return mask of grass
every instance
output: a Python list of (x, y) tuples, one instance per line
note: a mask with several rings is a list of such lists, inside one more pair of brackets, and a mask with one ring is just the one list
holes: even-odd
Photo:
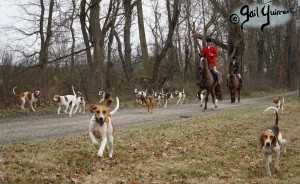
[(267, 177), (263, 159), (260, 149), (259, 140), (260, 132), (274, 121), (274, 113), (262, 114), (266, 106), (212, 114), (208, 114), (201, 116), (138, 126), (122, 129), (118, 127), (114, 137), (115, 141), (114, 158), (110, 160), (106, 151), (103, 158), (97, 158), (95, 149), (92, 145), (88, 135), (83, 135), (40, 142), (9, 145), (2, 145), (0, 152), (0, 183), (297, 183), (300, 179), (300, 142), (298, 134), (300, 127), (300, 110), (299, 106), (300, 98), (295, 98), (286, 102), (284, 114), (279, 116), (281, 130), (288, 141), (287, 154), (281, 157), (279, 174), (274, 173), (274, 162), (271, 163), (272, 178)]

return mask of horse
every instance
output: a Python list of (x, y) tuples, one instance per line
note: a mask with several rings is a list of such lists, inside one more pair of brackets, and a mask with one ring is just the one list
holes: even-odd
[[(208, 61), (204, 58), (202, 58), (202, 59), (199, 66), (202, 72), (201, 73), (199, 83), (199, 90), (198, 94), (202, 94), (200, 93), (204, 90), (206, 90), (205, 103), (204, 109), (202, 110), (207, 110), (207, 106), (208, 98), (209, 94), (211, 94), (213, 103), (215, 108), (219, 107), (218, 106), (218, 100), (216, 99), (222, 99), (220, 85), (217, 84), (217, 80), (214, 77), (211, 70), (210, 71)], [(201, 104), (200, 105), (201, 107)]]
[(242, 87), (240, 80), (239, 80), (237, 75), (235, 74), (234, 73), (233, 68), (233, 64), (234, 63), (230, 62), (229, 67), (229, 72), (228, 83), (228, 87), (230, 92), (231, 98), (231, 103), (235, 103), (236, 102), (235, 95), (236, 97), (236, 93), (238, 93), (238, 102), (240, 102), (240, 91)]

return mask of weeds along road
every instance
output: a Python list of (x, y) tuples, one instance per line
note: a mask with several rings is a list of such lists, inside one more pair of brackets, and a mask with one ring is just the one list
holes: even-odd
[[(69, 136), (83, 134), (88, 134), (89, 121), (93, 114), (88, 111), (84, 114), (74, 114), (71, 118), (65, 114), (57, 115), (55, 110), (51, 116), (27, 117), (0, 120), (0, 144), (17, 143), (30, 142)], [(178, 100), (174, 99), (166, 109), (154, 107), (154, 114), (146, 114), (146, 107), (141, 114), (139, 108), (130, 109), (122, 108), (122, 101), (120, 101), (120, 109), (112, 118), (115, 123), (117, 129), (124, 128), (130, 126), (139, 125), (144, 123), (161, 122), (163, 121), (177, 119), (194, 116), (203, 115), (210, 113), (215, 113), (227, 111), (234, 111), (241, 108), (258, 107), (262, 107), (262, 113), (268, 106), (274, 106), (271, 99), (276, 96), (284, 96), (286, 102), (291, 98), (298, 96), (298, 91), (293, 91), (274, 95), (276, 94), (255, 98), (242, 98), (240, 103), (231, 104), (229, 100), (225, 100), (219, 101), (219, 107), (214, 110), (211, 99), (209, 99), (207, 111), (202, 111), (203, 107), (199, 107), (198, 103), (183, 104), (182, 106), (175, 106), (174, 103)]]

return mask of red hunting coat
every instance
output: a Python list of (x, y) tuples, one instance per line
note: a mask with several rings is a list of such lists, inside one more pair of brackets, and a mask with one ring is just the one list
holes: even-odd
[[(214, 58), (215, 57), (219, 56), (218, 55), (218, 53), (215, 46), (206, 46), (202, 48), (201, 53), (200, 55), (205, 57), (207, 61), (211, 63), (212, 66), (217, 66), (217, 64)], [(210, 53), (214, 56), (210, 56), (209, 54)]]

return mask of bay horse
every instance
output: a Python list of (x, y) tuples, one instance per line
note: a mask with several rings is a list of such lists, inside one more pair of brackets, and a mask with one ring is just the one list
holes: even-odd
[[(201, 73), (199, 83), (199, 90), (198, 94), (201, 94), (202, 91), (206, 89), (205, 104), (203, 111), (207, 109), (207, 105), (208, 99), (209, 94), (211, 94), (213, 103), (214, 103), (214, 107), (217, 108), (218, 106), (218, 100), (216, 99), (220, 99), (222, 98), (221, 93), (220, 85), (217, 84), (217, 80), (214, 77), (211, 70), (210, 71), (208, 61), (204, 58), (202, 58), (199, 66), (202, 72)], [(197, 95), (199, 96), (201, 95)], [(200, 98), (199, 100), (201, 100)], [(201, 104), (200, 105), (201, 107)]]
[(234, 75), (233, 64), (234, 63), (230, 62), (229, 67), (229, 72), (228, 83), (228, 87), (230, 92), (231, 98), (231, 103), (235, 103), (236, 101), (235, 97), (237, 92), (238, 98), (238, 102), (240, 102), (240, 91), (242, 87), (240, 80), (239, 80), (237, 75), (235, 73)]

